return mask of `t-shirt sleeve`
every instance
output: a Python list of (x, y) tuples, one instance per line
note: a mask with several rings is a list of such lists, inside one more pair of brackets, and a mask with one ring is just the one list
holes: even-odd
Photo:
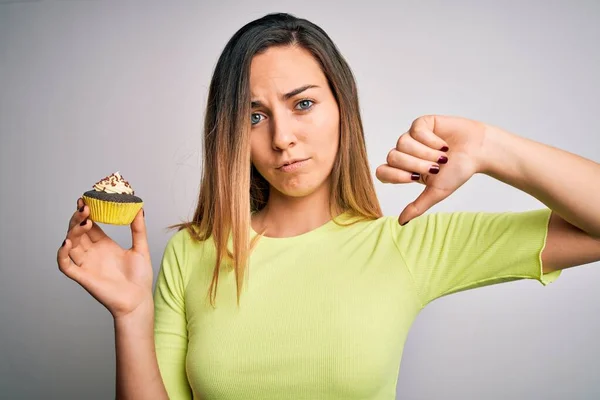
[(169, 240), (164, 251), (154, 293), (155, 319), (154, 329), (156, 353), (162, 379), (170, 399), (192, 399), (192, 394), (187, 379), (185, 365), (188, 342), (187, 324), (185, 308), (185, 282), (183, 270), (185, 268), (184, 251), (185, 231), (179, 231)]
[(534, 279), (545, 285), (557, 279), (561, 271), (543, 274), (541, 254), (545, 246), (551, 210), (546, 208), (531, 211), (494, 213), (486, 212), (442, 212), (427, 214), (414, 219), (404, 226), (399, 226), (394, 219), (392, 229), (395, 242), (412, 277), (423, 306), (438, 298), (452, 293), (489, 285), (521, 279)]

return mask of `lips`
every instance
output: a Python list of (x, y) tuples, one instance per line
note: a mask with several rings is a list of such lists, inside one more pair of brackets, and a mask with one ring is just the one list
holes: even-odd
[(303, 161), (308, 160), (308, 158), (303, 158), (305, 159), (299, 158), (296, 158), (286, 161), (278, 166), (277, 168), (280, 169), (283, 167), (287, 166)]
[(304, 159), (292, 159), (281, 165), (277, 168), (277, 170), (283, 173), (294, 173), (294, 172), (302, 170), (307, 164), (310, 159), (311, 158), (308, 158)]

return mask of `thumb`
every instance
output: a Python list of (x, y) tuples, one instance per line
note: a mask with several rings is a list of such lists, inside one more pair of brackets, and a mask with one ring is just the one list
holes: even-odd
[(420, 216), (432, 207), (449, 196), (449, 192), (441, 189), (435, 188), (430, 186), (426, 186), (422, 193), (418, 196), (416, 200), (406, 206), (398, 218), (398, 222), (402, 225), (404, 225), (413, 219)]
[(148, 246), (146, 229), (144, 211), (141, 207), (131, 224), (132, 238), (132, 249), (144, 255), (149, 255), (149, 250)]

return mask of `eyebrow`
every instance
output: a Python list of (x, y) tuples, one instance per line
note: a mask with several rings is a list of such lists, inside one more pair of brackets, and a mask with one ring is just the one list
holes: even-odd
[[(293, 97), (305, 91), (306, 90), (313, 88), (319, 88), (319, 86), (310, 84), (307, 84), (293, 90), (289, 92), (284, 94), (281, 98), (286, 101)], [(262, 103), (260, 101), (256, 100), (251, 102), (251, 107), (253, 108), (257, 108), (262, 107)]]

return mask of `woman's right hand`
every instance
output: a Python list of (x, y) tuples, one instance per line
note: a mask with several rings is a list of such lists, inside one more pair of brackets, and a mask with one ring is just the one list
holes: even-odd
[(153, 273), (147, 240), (145, 222), (142, 208), (137, 214), (131, 225), (132, 237), (132, 248), (124, 249), (106, 235), (100, 227), (89, 218), (89, 208), (80, 197), (77, 202), (78, 209), (73, 215), (70, 221), (66, 239), (58, 250), (57, 259), (60, 271), (78, 283), (96, 299), (109, 310), (115, 319), (126, 316), (142, 306), (152, 302), (152, 285)]

